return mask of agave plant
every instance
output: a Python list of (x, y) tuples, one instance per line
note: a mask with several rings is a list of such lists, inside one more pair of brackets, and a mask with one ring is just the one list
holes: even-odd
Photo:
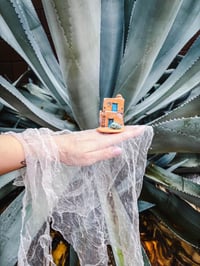
[[(2, 132), (10, 130), (19, 132), (29, 127), (47, 127), (54, 130), (68, 129), (72, 131), (93, 128), (98, 125), (98, 114), (104, 97), (112, 97), (119, 93), (125, 98), (125, 124), (145, 124), (153, 126), (155, 134), (149, 153), (143, 189), (139, 199), (153, 204), (146, 204), (143, 209), (141, 201), (138, 209), (142, 210), (151, 207), (150, 211), (165, 223), (173, 233), (192, 247), (199, 248), (200, 216), (199, 212), (200, 202), (200, 184), (187, 176), (193, 176), (199, 172), (200, 162), (199, 152), (200, 142), (199, 130), (200, 122), (200, 38), (198, 38), (200, 15), (200, 0), (123, 0), (95, 0), (75, 1), (69, 0), (61, 1), (55, 0), (42, 2), (56, 53), (55, 55), (47, 38), (45, 32), (31, 1), (14, 0), (0, 0), (0, 35), (27, 63), (30, 69), (15, 81), (11, 82), (0, 76), (0, 109), (1, 115), (0, 124)], [(15, 264), (21, 223), (20, 215), (22, 194), (12, 183), (20, 174), (16, 171), (0, 177), (0, 198), (4, 204), (1, 217), (1, 229), (7, 232), (6, 238), (0, 241), (2, 265), (8, 265), (8, 261)], [(197, 37), (184, 55), (180, 52), (193, 35)], [(190, 261), (190, 265), (200, 265), (200, 255)], [(14, 199), (9, 205), (6, 201), (12, 194)], [(145, 260), (146, 265), (150, 265), (151, 258)]]

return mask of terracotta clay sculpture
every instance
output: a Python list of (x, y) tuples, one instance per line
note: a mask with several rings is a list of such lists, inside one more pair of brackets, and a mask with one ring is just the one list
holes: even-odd
[(115, 98), (104, 98), (103, 105), (103, 110), (100, 110), (99, 119), (100, 125), (98, 129), (96, 129), (100, 132), (105, 133), (118, 133), (124, 131), (124, 118), (123, 120), (124, 114), (124, 98), (119, 94), (117, 94)]

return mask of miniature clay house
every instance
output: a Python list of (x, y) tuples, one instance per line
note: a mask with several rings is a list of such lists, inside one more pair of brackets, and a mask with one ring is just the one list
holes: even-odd
[(124, 98), (119, 94), (114, 98), (104, 98), (103, 105), (103, 110), (100, 111), (100, 116), (99, 118), (100, 126), (98, 129), (98, 131), (106, 133), (113, 133), (122, 132), (124, 129), (124, 122), (123, 118), (124, 114)]

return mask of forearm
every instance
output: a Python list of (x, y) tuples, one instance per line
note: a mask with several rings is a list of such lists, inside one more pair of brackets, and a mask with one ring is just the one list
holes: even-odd
[(21, 143), (14, 137), (8, 134), (4, 135), (0, 135), (0, 175), (23, 167), (24, 165), (25, 167), (25, 157), (23, 147)]

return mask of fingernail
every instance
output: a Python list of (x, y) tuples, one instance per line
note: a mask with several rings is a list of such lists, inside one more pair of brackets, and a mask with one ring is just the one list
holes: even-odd
[(116, 156), (121, 154), (122, 153), (122, 149), (120, 147), (116, 146), (114, 146), (113, 149), (113, 154), (116, 155)]

